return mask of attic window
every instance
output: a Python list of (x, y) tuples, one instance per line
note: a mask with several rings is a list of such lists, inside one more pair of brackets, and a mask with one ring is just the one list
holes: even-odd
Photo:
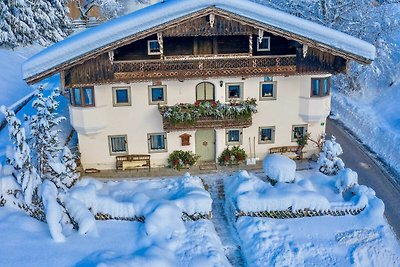
[(148, 40), (148, 55), (157, 55), (161, 54), (160, 49), (160, 45), (158, 41), (159, 40)]
[(257, 51), (270, 51), (270, 37), (262, 37), (261, 42), (257, 42)]

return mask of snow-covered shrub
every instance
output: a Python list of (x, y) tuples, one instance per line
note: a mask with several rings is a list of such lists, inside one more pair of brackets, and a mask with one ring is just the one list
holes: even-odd
[(353, 171), (349, 168), (345, 168), (345, 169), (340, 170), (336, 176), (336, 180), (335, 185), (341, 194), (342, 193), (347, 190), (353, 186), (358, 184), (358, 176), (357, 172)]
[(224, 149), (220, 156), (218, 157), (218, 161), (220, 165), (235, 165), (245, 161), (247, 157), (247, 156), (244, 150), (238, 146), (233, 146), (232, 148), (226, 147), (228, 148)]
[(175, 169), (180, 170), (183, 168), (188, 168), (192, 166), (196, 163), (199, 158), (199, 156), (195, 154), (190, 151), (175, 150), (169, 155), (168, 160), (168, 166)]
[(263, 166), (265, 175), (270, 179), (277, 182), (292, 182), (295, 180), (296, 164), (293, 160), (283, 155), (276, 154), (267, 155), (264, 159)]
[(324, 145), (323, 143), (322, 151), (319, 156), (318, 163), (319, 167), (319, 171), (327, 175), (336, 175), (340, 170), (344, 169), (344, 162), (337, 156), (339, 156), (344, 153), (339, 143), (336, 142), (336, 138), (332, 135), (331, 140), (325, 140)]

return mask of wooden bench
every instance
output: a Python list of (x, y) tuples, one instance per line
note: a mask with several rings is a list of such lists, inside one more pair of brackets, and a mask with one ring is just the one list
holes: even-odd
[(149, 172), (151, 167), (150, 162), (150, 155), (126, 155), (122, 156), (116, 156), (116, 169), (118, 170), (139, 169), (148, 168)]
[(282, 146), (280, 147), (276, 147), (270, 148), (270, 154), (280, 153), (281, 154), (290, 153), (294, 153), (296, 154), (296, 158), (299, 158), (298, 151), (298, 146)]

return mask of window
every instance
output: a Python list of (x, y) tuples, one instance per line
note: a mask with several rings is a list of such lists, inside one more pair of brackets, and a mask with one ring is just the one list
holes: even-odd
[(148, 55), (157, 55), (161, 54), (160, 50), (160, 46), (158, 41), (156, 40), (148, 40)]
[(94, 88), (92, 87), (84, 87), (82, 88), (71, 88), (70, 91), (70, 102), (72, 106), (79, 106), (86, 107), (95, 106), (94, 101)]
[(149, 86), (149, 104), (166, 104), (167, 100), (166, 95), (166, 85), (160, 85), (158, 86)]
[(125, 154), (128, 152), (127, 141), (127, 136), (125, 135), (115, 135), (113, 136), (108, 136), (109, 146), (110, 153), (111, 155), (120, 154)]
[(242, 129), (229, 129), (227, 130), (226, 131), (226, 144), (229, 145), (238, 145), (242, 144)]
[(293, 125), (292, 128), (292, 142), (294, 142), (299, 138), (303, 137), (307, 132), (307, 125)]
[(167, 151), (166, 140), (166, 134), (164, 133), (156, 133), (154, 134), (148, 134), (148, 142), (149, 152), (165, 152)]
[(131, 105), (130, 92), (130, 87), (127, 87), (123, 88), (113, 88), (113, 105), (116, 106), (129, 106)]
[(243, 99), (243, 83), (227, 83), (226, 86), (226, 101), (238, 99)]
[(260, 42), (258, 38), (257, 40), (257, 51), (270, 51), (270, 37), (262, 37), (262, 41)]
[(311, 81), (311, 97), (321, 97), (326, 96), (330, 94), (330, 77), (325, 77), (327, 78), (312, 78)]
[(276, 93), (277, 83), (272, 81), (270, 82), (261, 82), (260, 85), (260, 100), (275, 100), (276, 98)]
[(268, 127), (260, 127), (259, 130), (259, 144), (261, 144), (274, 143), (275, 139), (275, 128), (274, 126), (270, 126)]

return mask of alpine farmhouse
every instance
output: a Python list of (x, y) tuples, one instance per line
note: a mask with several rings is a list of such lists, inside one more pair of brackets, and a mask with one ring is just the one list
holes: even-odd
[[(27, 60), (23, 66), (24, 79), (31, 84), (60, 72), (62, 86), (69, 90), (71, 124), (77, 132), (83, 168), (112, 169), (116, 168), (116, 156), (136, 154), (151, 155), (151, 166), (166, 165), (168, 156), (173, 150), (189, 150), (199, 155), (201, 161), (215, 161), (226, 147), (238, 145), (262, 159), (272, 148), (297, 146), (296, 139), (308, 132), (315, 141), (325, 130), (325, 123), (330, 110), (330, 78), (332, 74), (345, 73), (350, 60), (369, 65), (375, 56), (375, 48), (370, 44), (348, 35), (247, 0), (167, 0), (74, 35), (44, 50)], [(306, 157), (310, 155), (316, 147), (310, 144), (304, 149)]]

